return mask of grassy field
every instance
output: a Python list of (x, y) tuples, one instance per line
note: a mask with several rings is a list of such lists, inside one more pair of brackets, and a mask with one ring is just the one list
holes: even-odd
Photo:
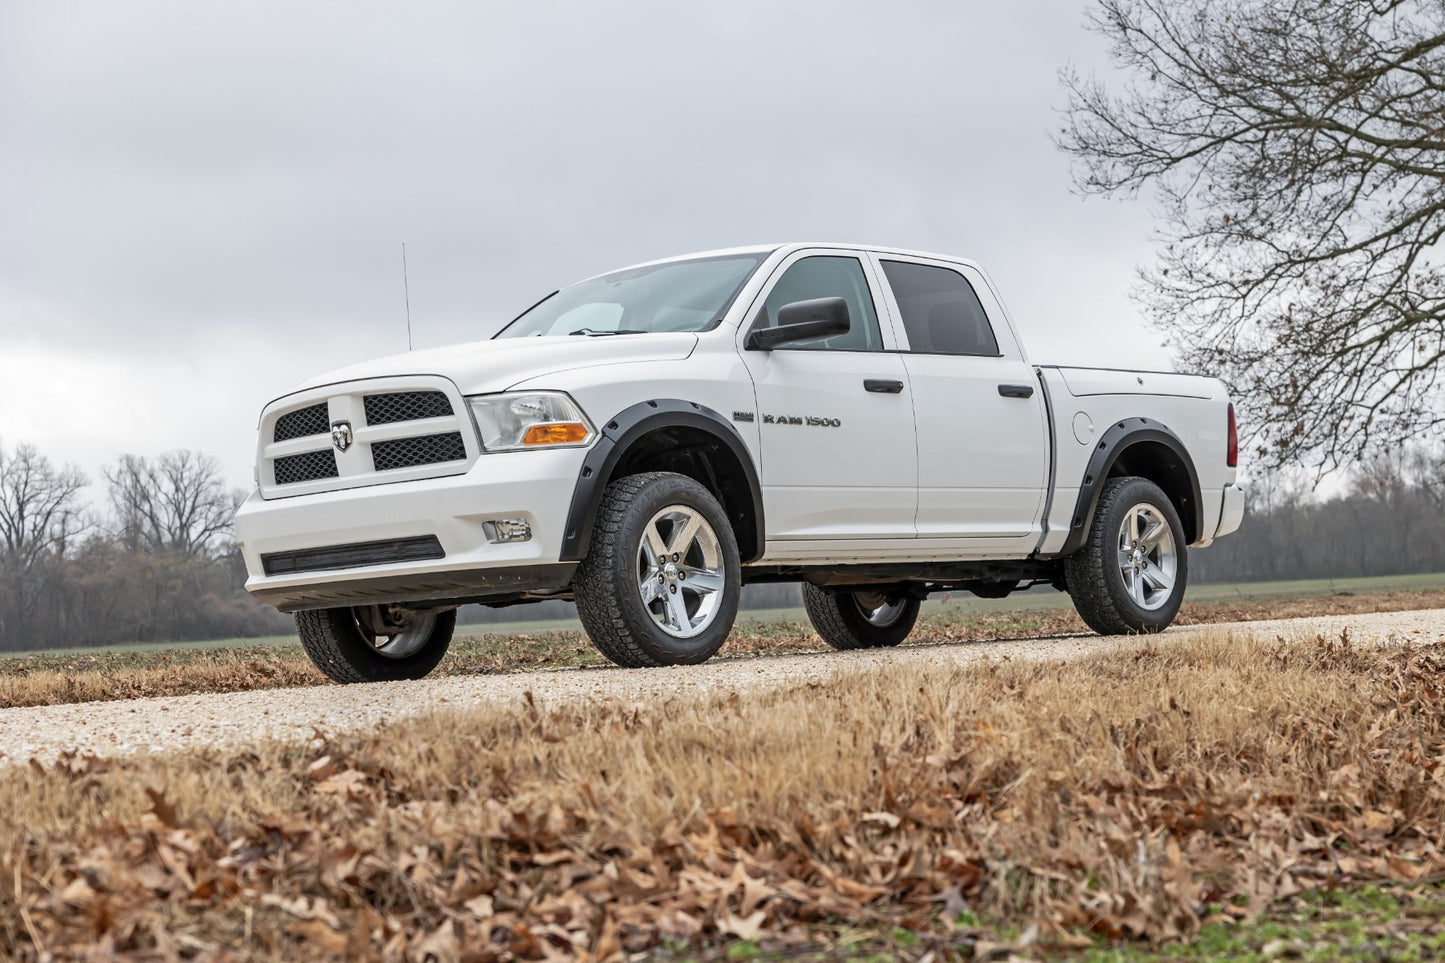
[(28, 960), (111, 957), (289, 960), (305, 958), (476, 960), (543, 959), (956, 959), (1062, 956), (1117, 962), (1171, 959), (1426, 959), (1445, 952), (1445, 850), (1445, 646), (1359, 648), (1345, 638), (1255, 636), (1221, 630), (1163, 644), (1144, 639), (1074, 660), (846, 672), (827, 684), (633, 704), (602, 702), (440, 711), (370, 732), (322, 741), (120, 759), (64, 758), (53, 767), (0, 770), (0, 958)]
[[(1445, 573), (1394, 576), (1191, 585), (1186, 590), (1186, 603), (1270, 601), (1399, 593), (1445, 593)], [(1073, 606), (1067, 594), (1042, 588), (1001, 599), (981, 599), (964, 592), (931, 599), (924, 603), (925, 614), (955, 613), (964, 616), (1010, 612), (1068, 610)], [(44, 651), (0, 654), (0, 660), (49, 654), (82, 655), (246, 648), (298, 644), (295, 634), (186, 642), (144, 643), (102, 646), (80, 646)], [(581, 632), (581, 624), (575, 619), (540, 620), (466, 624), (457, 626), (460, 636), (532, 634), (555, 632)], [(807, 617), (801, 608), (743, 610), (738, 614), (738, 623), (802, 622)]]
[[(170, 646), (137, 646), (27, 654), (0, 659), (0, 708), (172, 695), (329, 684), (311, 664), (293, 636), (258, 640), (231, 640)], [(1176, 622), (1190, 624), (1445, 607), (1445, 574), (1352, 580), (1206, 585), (1192, 588)], [(1029, 592), (998, 601), (957, 594), (928, 601), (909, 644), (930, 644), (1087, 633), (1062, 592)], [(506, 625), (462, 626), (437, 674), (461, 675), (566, 669), (607, 664), (577, 627), (541, 629), (538, 622)], [(740, 658), (826, 650), (800, 610), (744, 612), (719, 657)]]

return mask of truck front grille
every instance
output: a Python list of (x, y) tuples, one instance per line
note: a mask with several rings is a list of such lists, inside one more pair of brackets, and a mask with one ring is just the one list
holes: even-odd
[(263, 413), (259, 459), (262, 497), (301, 495), (368, 485), (465, 473), (481, 451), (460, 393), (450, 381), (433, 375), (405, 378), (379, 379), (320, 387), (293, 396)]
[(371, 445), (374, 469), (379, 472), (422, 465), (426, 465), (465, 460), (468, 455), (460, 432), (446, 433), (378, 442)]
[(449, 416), (454, 413), (450, 401), (444, 393), (437, 391), (411, 391), (366, 395), (363, 400), (366, 424), (377, 425)]
[(282, 485), (293, 484), (322, 479), (336, 478), (339, 474), (336, 460), (332, 451), (326, 450), (276, 458), (274, 462), (274, 472), (277, 484)]

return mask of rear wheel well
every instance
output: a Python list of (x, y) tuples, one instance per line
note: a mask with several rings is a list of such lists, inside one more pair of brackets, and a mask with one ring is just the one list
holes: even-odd
[(655, 471), (673, 472), (693, 478), (709, 490), (721, 503), (735, 535), (740, 557), (745, 562), (761, 556), (762, 548), (758, 543), (756, 523), (758, 507), (754, 503), (749, 475), (730, 446), (713, 433), (692, 426), (664, 426), (649, 431), (631, 443), (618, 462), (609, 479), (613, 481), (626, 476)]
[(1155, 441), (1138, 441), (1124, 448), (1114, 461), (1106, 477), (1135, 476), (1145, 478), (1157, 485), (1171, 501), (1185, 531), (1186, 543), (1194, 543), (1200, 536), (1193, 476), (1189, 467), (1178, 454), (1166, 445)]

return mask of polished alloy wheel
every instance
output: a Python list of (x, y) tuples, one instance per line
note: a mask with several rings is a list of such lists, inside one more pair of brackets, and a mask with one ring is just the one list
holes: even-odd
[(394, 659), (401, 659), (412, 655), (422, 648), (431, 637), (437, 618), (436, 613), (409, 612), (390, 605), (374, 605), (354, 608), (353, 617), (362, 636), (378, 654)]
[(906, 610), (907, 599), (901, 598), (891, 601), (881, 592), (871, 591), (852, 592), (852, 599), (862, 615), (871, 625), (881, 628), (886, 628), (896, 623)]
[(1155, 610), (1165, 605), (1171, 597), (1178, 569), (1178, 550), (1171, 527), (1159, 509), (1147, 503), (1137, 503), (1128, 510), (1120, 526), (1118, 537), (1118, 564), (1125, 588), (1133, 602), (1145, 610)]
[(718, 614), (726, 578), (719, 538), (702, 514), (687, 505), (671, 505), (657, 512), (646, 525), (637, 555), (638, 588), (645, 607), (663, 631), (677, 638), (690, 638), (704, 631)]

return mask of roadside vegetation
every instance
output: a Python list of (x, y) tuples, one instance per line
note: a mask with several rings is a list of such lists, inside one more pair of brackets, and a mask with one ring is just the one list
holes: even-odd
[(1250, 635), (1225, 629), (1167, 643), (1145, 639), (1082, 658), (854, 672), (793, 688), (636, 704), (600, 702), (545, 709), (521, 693), (515, 705), (436, 713), (330, 741), (111, 759), (65, 756), (56, 765), (0, 768), (0, 957), (61, 960), (100, 955), (281, 960), (322, 956), (405, 960), (614, 959), (645, 951), (666, 959), (1005, 958), (1009, 952), (1119, 960), (1296, 956), (1378, 958), (1439, 952), (1445, 828), (1445, 645), (1363, 647), (1344, 637)]
[[(209, 643), (178, 647), (113, 648), (75, 653), (65, 651), (0, 658), (0, 708), (330, 684), (289, 636), (262, 642), (238, 640), (231, 647)], [(1392, 578), (1192, 587), (1176, 623), (1183, 625), (1445, 607), (1445, 576), (1409, 576)], [(1034, 593), (1003, 600), (978, 600), (962, 595), (928, 605), (908, 644), (933, 644), (1089, 633), (1063, 593)], [(433, 675), (492, 674), (608, 665), (578, 628), (535, 631), (522, 622), (503, 632), (466, 633), (483, 627), (460, 627), (449, 654)], [(827, 650), (799, 610), (743, 614), (720, 656), (727, 659)]]

